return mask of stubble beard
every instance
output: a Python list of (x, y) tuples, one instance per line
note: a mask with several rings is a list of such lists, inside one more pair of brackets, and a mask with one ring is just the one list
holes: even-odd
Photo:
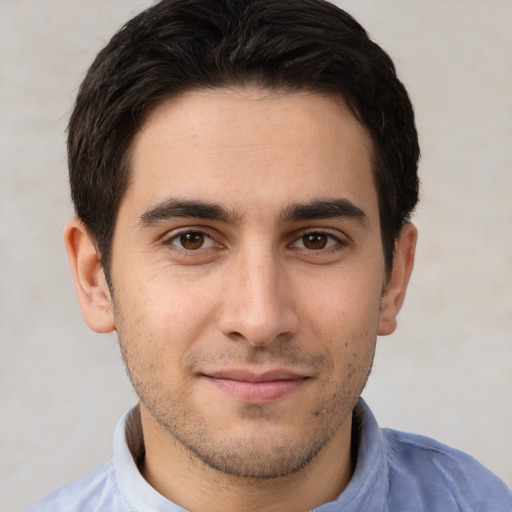
[[(371, 360), (363, 379), (356, 382), (349, 380), (349, 385), (344, 387), (341, 379), (330, 395), (321, 397), (302, 429), (304, 434), (299, 440), (289, 438), (282, 433), (270, 429), (270, 435), (265, 435), (271, 420), (267, 405), (246, 404), (239, 409), (239, 422), (251, 422), (254, 427), (251, 431), (225, 436), (223, 432), (208, 425), (199, 411), (193, 410), (191, 396), (182, 393), (176, 396), (166, 395), (160, 390), (158, 381), (140, 377), (146, 375), (159, 376), (158, 362), (154, 361), (144, 369), (142, 362), (133, 358), (123, 343), (119, 341), (128, 375), (141, 402), (155, 420), (171, 438), (172, 442), (178, 443), (192, 458), (221, 473), (233, 477), (257, 480), (285, 477), (298, 472), (309, 464), (328, 443), (351, 413), (365, 385), (371, 369)], [(275, 359), (278, 351), (278, 360), (290, 363), (304, 362), (307, 358), (285, 348), (266, 353), (265, 358)], [(323, 355), (314, 357), (316, 365), (327, 371), (333, 364)], [(254, 351), (250, 357), (244, 356), (244, 362), (259, 357), (260, 351)], [(233, 360), (233, 356), (226, 354), (226, 358)]]

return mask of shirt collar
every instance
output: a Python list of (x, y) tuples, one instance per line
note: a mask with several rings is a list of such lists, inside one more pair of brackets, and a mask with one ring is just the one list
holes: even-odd
[(367, 404), (360, 398), (354, 410), (354, 421), (359, 434), (359, 443), (355, 471), (348, 485), (335, 501), (329, 502), (316, 508), (316, 512), (333, 512), (342, 510), (346, 512), (358, 512), (362, 510), (380, 511), (384, 509), (386, 496), (388, 491), (389, 474), (387, 448), (382, 431)]
[[(354, 411), (354, 421), (358, 430), (359, 444), (354, 475), (346, 488), (335, 501), (329, 502), (316, 508), (316, 512), (332, 512), (342, 510), (346, 512), (354, 512), (362, 510), (382, 510), (387, 492), (388, 473), (387, 454), (382, 432), (369, 408), (360, 398)], [(117, 425), (114, 435), (114, 468), (119, 489), (123, 497), (133, 510), (139, 512), (187, 512), (163, 496), (147, 483), (138, 470), (137, 463), (145, 454), (139, 406), (136, 406), (124, 414)]]
[(139, 405), (124, 413), (117, 426), (114, 433), (114, 468), (119, 489), (124, 499), (129, 505), (131, 510), (139, 512), (187, 512), (160, 494), (143, 478), (137, 466), (137, 462), (141, 460), (145, 453)]

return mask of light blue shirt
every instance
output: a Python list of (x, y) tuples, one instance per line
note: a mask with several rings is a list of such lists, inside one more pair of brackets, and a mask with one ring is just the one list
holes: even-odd
[[(336, 500), (317, 507), (314, 512), (512, 512), (512, 493), (503, 482), (468, 455), (426, 437), (380, 428), (367, 405), (361, 399), (356, 406), (354, 418), (359, 426), (359, 445), (355, 472), (347, 487)], [(150, 486), (138, 471), (137, 461), (144, 453), (142, 433), (138, 408), (136, 407), (126, 413), (117, 425), (114, 436), (114, 458), (91, 473), (63, 487), (28, 509), (27, 512), (185, 512), (182, 508), (167, 499)]]

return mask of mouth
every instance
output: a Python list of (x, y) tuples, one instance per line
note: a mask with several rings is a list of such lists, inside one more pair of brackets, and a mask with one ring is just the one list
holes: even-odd
[(255, 404), (262, 404), (275, 402), (281, 400), (295, 392), (307, 382), (310, 378), (293, 371), (282, 369), (277, 369), (259, 373), (243, 370), (228, 370), (201, 374), (202, 377), (221, 391), (243, 402)]

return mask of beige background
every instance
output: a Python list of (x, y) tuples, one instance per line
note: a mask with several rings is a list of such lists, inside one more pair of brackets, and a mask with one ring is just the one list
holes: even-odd
[[(374, 37), (393, 57), (415, 103), (423, 151), (421, 172), (424, 188), (416, 220), (420, 233), (416, 270), (397, 334), (380, 340), (373, 375), (365, 395), (382, 425), (432, 436), (471, 453), (512, 486), (512, 56), (512, 0), (349, 0), (337, 2), (360, 20)], [(139, 0), (0, 0), (0, 459), (0, 511), (17, 511), (61, 484), (87, 472), (111, 456), (111, 433), (120, 414), (135, 401), (124, 373), (114, 336), (89, 333), (81, 319), (61, 238), (62, 228), (71, 211), (68, 197), (64, 140), (65, 126), (78, 85), (91, 59), (122, 22), (151, 2)]]

